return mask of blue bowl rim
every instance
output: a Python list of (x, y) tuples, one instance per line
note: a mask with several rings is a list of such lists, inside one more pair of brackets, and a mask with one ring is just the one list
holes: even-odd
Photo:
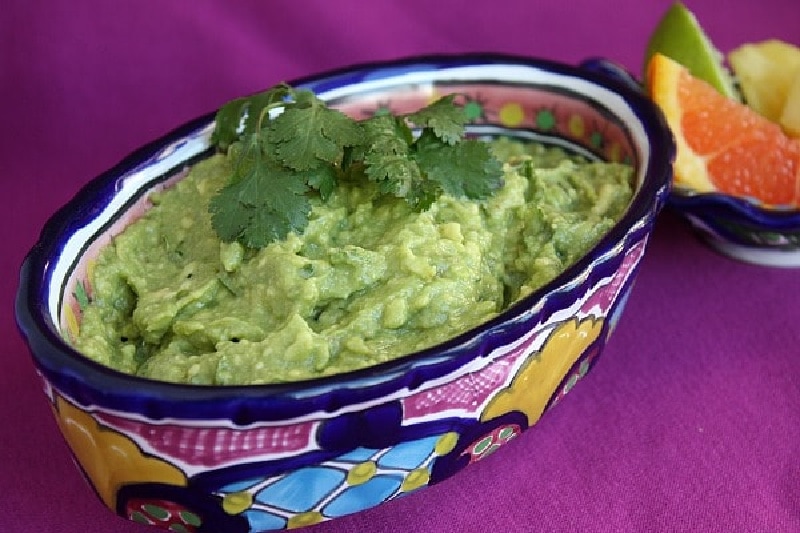
[(683, 214), (691, 214), (707, 219), (722, 218), (748, 224), (752, 227), (763, 229), (764, 231), (793, 229), (800, 230), (800, 209), (767, 208), (747, 199), (716, 192), (700, 193), (674, 188), (668, 200), (668, 205)]
[(341, 81), (342, 77), (353, 76), (367, 72), (391, 74), (394, 69), (418, 66), (432, 69), (498, 64), (518, 65), (551, 71), (556, 74), (585, 80), (614, 92), (622, 98), (645, 127), (650, 147), (650, 157), (640, 190), (624, 216), (585, 256), (543, 287), (514, 304), (489, 321), (438, 345), (380, 364), (340, 374), (281, 384), (215, 386), (163, 382), (122, 373), (90, 360), (71, 347), (58, 332), (58, 327), (49, 320), (44, 298), (48, 284), (48, 258), (65, 236), (62, 231), (80, 207), (89, 205), (91, 200), (120, 175), (168, 144), (206, 125), (213, 120), (216, 111), (209, 112), (183, 124), (132, 152), (113, 167), (87, 182), (73, 197), (47, 220), (38, 239), (25, 258), (20, 271), (20, 280), (15, 303), (15, 312), (18, 328), (27, 340), (34, 359), (39, 365), (46, 360), (64, 374), (67, 381), (79, 382), (98, 391), (129, 392), (139, 397), (153, 396), (177, 402), (212, 401), (222, 398), (253, 398), (292, 399), (296, 393), (321, 385), (346, 387), (358, 379), (400, 371), (416, 362), (439, 359), (471, 339), (481, 339), (481, 345), (491, 334), (502, 334), (504, 324), (522, 315), (545, 295), (575, 278), (601, 250), (606, 250), (623, 239), (630, 227), (640, 219), (654, 218), (665, 202), (671, 180), (671, 166), (675, 156), (674, 141), (661, 112), (641, 93), (625, 82), (591, 68), (534, 57), (489, 52), (462, 54), (430, 54), (350, 65), (295, 79), (290, 84), (300, 86)]

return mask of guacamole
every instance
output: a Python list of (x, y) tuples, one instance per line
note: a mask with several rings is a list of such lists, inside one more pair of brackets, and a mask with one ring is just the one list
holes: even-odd
[(215, 155), (193, 166), (186, 177), (170, 188), (152, 195), (153, 207), (102, 250), (91, 273), (92, 299), (83, 314), (75, 347), (91, 359), (120, 371), (158, 380), (214, 385), (279, 383), (330, 375), (381, 363), (436, 344), (479, 325), (550, 280), (585, 253), (623, 214), (632, 196), (632, 168), (626, 165), (590, 162), (552, 147), (502, 139), (491, 142), (494, 153), (504, 162), (504, 186), (486, 201), (471, 201), (442, 196), (428, 209), (417, 213), (404, 200), (380, 195), (372, 184), (341, 184), (327, 201), (315, 200), (307, 229), (258, 250), (220, 241), (210, 225), (209, 200), (225, 183), (233, 164), (223, 155)]

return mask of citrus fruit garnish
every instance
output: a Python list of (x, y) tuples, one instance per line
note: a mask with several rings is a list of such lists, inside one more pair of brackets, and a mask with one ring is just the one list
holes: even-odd
[(717, 50), (700, 25), (696, 17), (680, 2), (674, 2), (664, 14), (657, 25), (647, 44), (644, 64), (646, 68), (654, 54), (661, 54), (673, 59), (687, 68), (692, 75), (705, 81), (725, 96), (738, 99), (738, 93), (728, 72), (722, 63), (723, 55)]
[(777, 39), (770, 39), (765, 41), (744, 44), (731, 51), (728, 55), (728, 60), (737, 79), (747, 105), (774, 122), (778, 122), (789, 135), (800, 136), (800, 47)]
[(655, 54), (646, 68), (645, 85), (649, 95), (662, 110), (676, 140), (677, 152), (674, 168), (675, 185), (689, 188), (699, 192), (719, 192), (754, 199), (768, 205), (797, 205), (800, 188), (800, 140), (787, 137), (779, 126), (743, 104), (725, 97), (704, 81), (692, 75), (687, 68), (676, 61), (661, 54)]
[(800, 138), (800, 71), (798, 71), (795, 76), (788, 90), (781, 114), (778, 119), (780, 125), (788, 135), (796, 138)]

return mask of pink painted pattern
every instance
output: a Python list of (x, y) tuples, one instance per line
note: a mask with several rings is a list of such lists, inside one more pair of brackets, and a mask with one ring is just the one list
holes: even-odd
[(606, 315), (615, 301), (619, 296), (621, 290), (627, 280), (635, 267), (639, 262), (645, 250), (646, 242), (646, 238), (638, 242), (630, 248), (623, 259), (622, 263), (609, 282), (604, 286), (597, 289), (585, 302), (581, 308), (581, 311), (587, 314), (594, 314), (593, 311), (598, 311), (602, 315)]
[(405, 421), (409, 422), (445, 411), (458, 411), (463, 415), (475, 415), (480, 412), (488, 399), (512, 378), (518, 361), (533, 352), (533, 347), (541, 336), (541, 331), (531, 335), (523, 342), (508, 354), (477, 371), (470, 373), (442, 386), (417, 393), (402, 400)]
[(546, 88), (542, 89), (528, 86), (516, 86), (508, 87), (476, 82), (464, 84), (445, 84), (432, 87), (414, 87), (404, 93), (395, 88), (359, 96), (355, 101), (337, 103), (336, 108), (358, 119), (367, 118), (379, 110), (389, 110), (396, 114), (413, 112), (446, 94), (458, 94), (461, 103), (470, 102), (477, 104), (482, 114), (474, 119), (475, 124), (488, 123), (513, 128), (526, 128), (559, 134), (591, 150), (597, 150), (595, 136), (601, 136), (604, 156), (613, 161), (633, 160), (634, 151), (622, 128), (612, 122), (593, 106), (571, 95), (563, 95)]
[(304, 422), (280, 426), (258, 427), (253, 428), (203, 427), (199, 421), (195, 427), (176, 423), (160, 424), (129, 419), (103, 412), (93, 413), (98, 422), (118, 430), (151, 449), (155, 453), (194, 467), (220, 467), (245, 461), (249, 459), (263, 459), (269, 456), (280, 457), (317, 448), (313, 439), (318, 422)]

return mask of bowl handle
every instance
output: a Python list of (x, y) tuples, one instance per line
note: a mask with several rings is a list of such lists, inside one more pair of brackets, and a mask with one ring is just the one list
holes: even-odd
[(590, 72), (604, 76), (624, 85), (638, 92), (642, 92), (643, 88), (640, 82), (629, 72), (619, 64), (605, 58), (593, 57), (584, 60), (579, 64), (580, 68), (584, 69)]

